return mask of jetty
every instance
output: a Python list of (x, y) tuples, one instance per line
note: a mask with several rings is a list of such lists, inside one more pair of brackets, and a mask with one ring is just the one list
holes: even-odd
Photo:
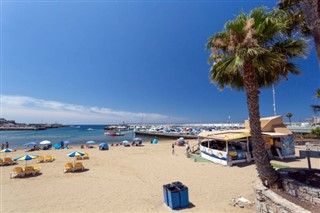
[(67, 127), (66, 125), (58, 124), (57, 123), (51, 124), (31, 124), (21, 123), (17, 123), (13, 120), (7, 120), (3, 118), (0, 118), (0, 131), (14, 131), (33, 130), (44, 130), (52, 128), (56, 128)]

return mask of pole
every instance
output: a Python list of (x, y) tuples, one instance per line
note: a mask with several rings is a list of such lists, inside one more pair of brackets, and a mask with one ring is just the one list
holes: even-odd
[(273, 106), (274, 116), (276, 116), (276, 108), (275, 97), (275, 93), (274, 84), (272, 84), (272, 88), (273, 98)]

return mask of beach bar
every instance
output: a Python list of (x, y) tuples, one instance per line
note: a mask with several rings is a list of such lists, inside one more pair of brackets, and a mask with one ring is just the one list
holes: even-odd
[(249, 143), (250, 132), (242, 132), (230, 130), (231, 131), (223, 131), (203, 132), (198, 135), (201, 140), (200, 145), (200, 156), (206, 159), (219, 164), (231, 166), (234, 164), (240, 163), (247, 162), (251, 161), (251, 157)]
[[(231, 166), (235, 164), (252, 161), (253, 157), (252, 152), (252, 143), (254, 143), (251, 139), (249, 124), (249, 121), (245, 121), (245, 129), (236, 130), (216, 131), (201, 132), (198, 136), (200, 140), (199, 149), (200, 147), (200, 156), (206, 159), (219, 164)], [(295, 156), (294, 137), (291, 131), (284, 126), (282, 120), (282, 116), (273, 116), (275, 117), (261, 118), (261, 126), (263, 138), (269, 157), (282, 159), (287, 158), (294, 158)]]

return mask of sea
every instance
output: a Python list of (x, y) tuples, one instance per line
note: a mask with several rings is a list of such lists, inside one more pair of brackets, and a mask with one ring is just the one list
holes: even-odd
[[(111, 136), (105, 135), (104, 125), (74, 125), (66, 127), (48, 129), (46, 130), (35, 130), (13, 131), (0, 131), (0, 144), (8, 142), (10, 148), (15, 149), (26, 148), (25, 144), (29, 142), (35, 142), (39, 145), (40, 142), (44, 140), (49, 140), (52, 144), (59, 143), (65, 140), (70, 141), (69, 147), (72, 147), (72, 145), (77, 145), (84, 144), (88, 141), (94, 141), (96, 145), (98, 145), (103, 142), (112, 143), (116, 143), (121, 142), (125, 140), (131, 141), (135, 136), (134, 131), (127, 131), (121, 132), (125, 135), (121, 136)], [(147, 140), (146, 138), (143, 140)]]

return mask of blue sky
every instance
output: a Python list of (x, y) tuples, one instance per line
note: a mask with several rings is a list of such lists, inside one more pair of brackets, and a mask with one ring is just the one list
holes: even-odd
[[(102, 124), (125, 122), (166, 122), (203, 123), (226, 122), (230, 115), (232, 122), (241, 122), (249, 117), (244, 93), (227, 89), (220, 91), (209, 80), (209, 64), (207, 63), (209, 52), (205, 50), (205, 45), (210, 35), (222, 30), (225, 22), (232, 19), (242, 11), (247, 12), (254, 8), (262, 5), (272, 8), (278, 1), (230, 1), (225, 1), (2, 1), (2, 27), (1, 106), (1, 117), (22, 122), (48, 122), (71, 123)], [(275, 87), (277, 114), (283, 115), (291, 111), (294, 121), (302, 121), (312, 116), (311, 104), (317, 103), (314, 97), (315, 90), (320, 86), (319, 69), (313, 45), (311, 46), (308, 58), (297, 60), (302, 76), (289, 76), (289, 81), (284, 81)], [(262, 88), (260, 100), (261, 116), (273, 116), (272, 97), (272, 90)]]

